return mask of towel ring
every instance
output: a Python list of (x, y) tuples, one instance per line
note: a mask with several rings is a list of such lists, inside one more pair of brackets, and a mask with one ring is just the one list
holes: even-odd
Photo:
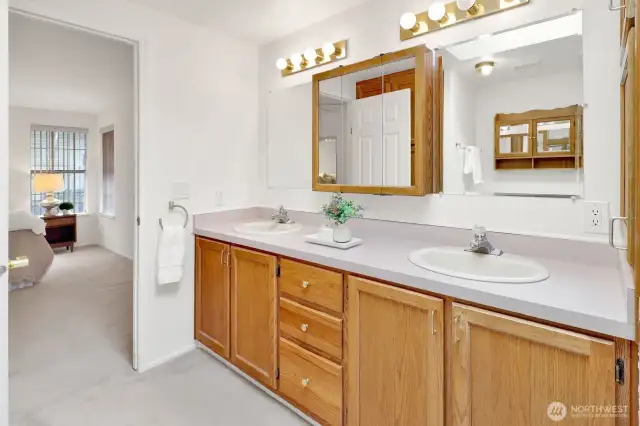
[[(169, 211), (171, 211), (175, 209), (180, 209), (185, 212), (186, 217), (185, 218), (184, 228), (187, 228), (189, 218), (189, 214), (187, 210), (184, 206), (174, 203), (176, 202), (170, 201), (169, 204)], [(162, 218), (159, 219), (159, 224), (162, 230), (163, 228), (164, 230), (163, 225)]]

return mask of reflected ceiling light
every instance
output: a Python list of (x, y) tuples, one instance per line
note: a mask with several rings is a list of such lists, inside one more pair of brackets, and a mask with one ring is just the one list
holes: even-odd
[(302, 67), (306, 66), (306, 61), (300, 53), (295, 53), (291, 55), (290, 60), (294, 67)]
[(495, 66), (495, 62), (491, 61), (482, 61), (484, 62), (480, 62), (475, 65), (475, 69), (479, 72), (484, 76), (488, 76), (491, 75)]
[(463, 11), (467, 11), (468, 14), (472, 16), (477, 15), (480, 10), (480, 8), (477, 3), (476, 0), (457, 0), (456, 3), (458, 8)]
[(317, 59), (322, 59), (322, 55), (318, 53), (315, 49), (309, 48), (305, 50), (304, 54), (304, 58), (309, 62), (314, 64), (319, 60)]
[(446, 23), (448, 16), (446, 13), (446, 8), (444, 4), (440, 2), (435, 2), (429, 7), (428, 12), (428, 16), (430, 20), (436, 21), (442, 24)]
[(292, 69), (293, 67), (293, 65), (285, 58), (279, 58), (276, 62), (276, 66), (279, 70)]
[(415, 14), (410, 12), (407, 12), (402, 15), (400, 19), (400, 25), (403, 29), (415, 32), (421, 27), (417, 21), (417, 18)]

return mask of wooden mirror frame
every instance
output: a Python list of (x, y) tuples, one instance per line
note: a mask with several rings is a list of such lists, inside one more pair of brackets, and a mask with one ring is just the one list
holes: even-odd
[[(442, 65), (440, 60), (436, 71), (433, 52), (422, 45), (382, 55), (360, 62), (313, 75), (312, 102), (312, 190), (321, 192), (358, 193), (367, 194), (420, 196), (441, 191), (442, 158), (440, 117), (442, 112), (440, 103), (433, 102), (434, 99), (440, 99), (442, 88)], [(414, 119), (415, 149), (412, 174), (414, 178), (412, 186), (399, 187), (383, 186), (367, 186), (319, 183), (319, 116), (320, 82), (413, 57), (416, 61), (415, 74), (415, 98)]]

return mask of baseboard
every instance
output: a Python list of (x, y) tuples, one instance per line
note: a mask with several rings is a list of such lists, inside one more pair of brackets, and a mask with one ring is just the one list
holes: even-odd
[(182, 349), (160, 358), (145, 365), (141, 363), (138, 369), (138, 373), (144, 373), (160, 366), (184, 355), (196, 349), (196, 344), (192, 343)]
[(198, 349), (202, 350), (245, 379), (250, 382), (268, 395), (293, 412), (311, 425), (314, 426), (321, 426), (321, 425), (284, 399), (265, 386), (248, 375), (227, 360), (200, 343), (196, 341), (194, 346)]

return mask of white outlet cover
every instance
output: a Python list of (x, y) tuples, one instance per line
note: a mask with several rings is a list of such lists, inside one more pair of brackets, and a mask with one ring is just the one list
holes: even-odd
[(190, 188), (189, 183), (185, 182), (174, 182), (171, 184), (172, 200), (189, 199), (190, 197)]
[(601, 234), (608, 234), (609, 230), (608, 222), (609, 222), (609, 202), (588, 201), (584, 201), (584, 231), (588, 233)]

